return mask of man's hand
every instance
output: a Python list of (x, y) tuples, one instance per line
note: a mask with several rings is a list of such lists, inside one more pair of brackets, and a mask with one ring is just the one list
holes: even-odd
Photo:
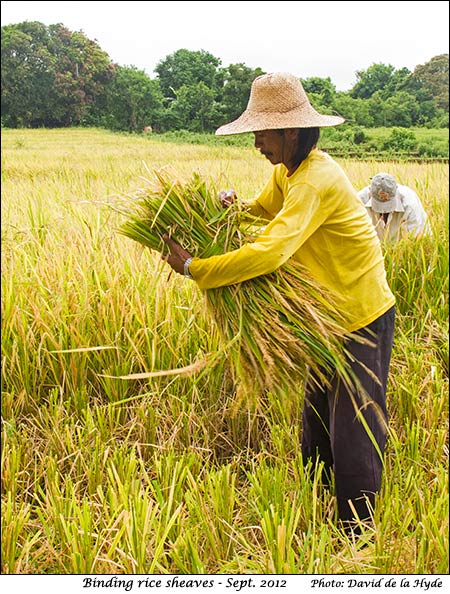
[(168, 255), (164, 255), (163, 258), (171, 267), (174, 270), (178, 273), (184, 275), (185, 273), (184, 267), (185, 261), (192, 257), (187, 251), (169, 236), (170, 235), (165, 234), (162, 238), (165, 243), (168, 247), (170, 252)]
[(220, 191), (218, 195), (219, 201), (220, 201), (223, 208), (227, 208), (237, 199), (237, 195), (235, 191), (231, 189), (231, 190), (224, 191)]

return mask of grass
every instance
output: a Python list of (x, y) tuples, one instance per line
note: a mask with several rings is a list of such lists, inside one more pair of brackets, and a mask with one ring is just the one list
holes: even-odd
[[(431, 574), (448, 573), (448, 300), (448, 166), (441, 164), (340, 161), (357, 189), (362, 188), (376, 171), (390, 171), (403, 183), (417, 189), (430, 216), (434, 235), (419, 242), (408, 238), (386, 251), (387, 272), (398, 302), (398, 317), (388, 395), (390, 430), (382, 489), (374, 514), (374, 526), (365, 532), (373, 539), (361, 557), (360, 546), (337, 531), (334, 492), (321, 491), (320, 472), (312, 482), (300, 456), (302, 385), (295, 391), (270, 391), (255, 405), (237, 396), (226, 359), (218, 357), (213, 370), (195, 364), (221, 349), (221, 339), (194, 284), (169, 272), (159, 257), (118, 232), (123, 217), (106, 206), (118, 196), (136, 191), (156, 168), (172, 163), (183, 176), (197, 172), (215, 179), (222, 188), (234, 187), (242, 197), (253, 196), (271, 173), (271, 166), (251, 149), (165, 143), (95, 130), (16, 130), (2, 133), (2, 574), (320, 573)], [(151, 377), (122, 380), (116, 376), (151, 372)], [(188, 372), (159, 376), (160, 371), (184, 368)]]

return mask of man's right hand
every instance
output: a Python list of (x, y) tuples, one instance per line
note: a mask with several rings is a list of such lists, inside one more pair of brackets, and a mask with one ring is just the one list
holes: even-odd
[(220, 191), (218, 195), (219, 201), (220, 201), (223, 208), (227, 208), (237, 199), (237, 195), (235, 191), (231, 189), (231, 190), (224, 191)]

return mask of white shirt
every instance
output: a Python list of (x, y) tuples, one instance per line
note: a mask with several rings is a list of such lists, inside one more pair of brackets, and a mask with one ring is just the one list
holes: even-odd
[(374, 211), (372, 207), (372, 201), (370, 195), (370, 187), (368, 186), (358, 192), (358, 196), (365, 205), (369, 215), (374, 225), (380, 240), (394, 241), (399, 239), (406, 233), (413, 233), (415, 237), (430, 233), (430, 229), (427, 220), (427, 215), (417, 194), (409, 187), (402, 185), (397, 185), (397, 192), (393, 200), (395, 203), (395, 207), (393, 211), (388, 213), (386, 222), (382, 214)]

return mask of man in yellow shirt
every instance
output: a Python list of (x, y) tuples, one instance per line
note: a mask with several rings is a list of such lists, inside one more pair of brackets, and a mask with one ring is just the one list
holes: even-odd
[[(364, 343), (349, 336), (346, 346), (353, 371), (370, 399), (369, 404), (362, 400), (356, 389), (352, 393), (332, 376), (326, 386), (311, 377), (307, 381), (303, 414), (302, 451), (305, 463), (312, 462), (313, 469), (318, 459), (324, 463), (326, 480), (331, 480), (331, 470), (334, 474), (339, 515), (346, 528), (351, 528), (355, 519), (369, 519), (380, 486), (387, 426), (386, 387), (393, 340), (395, 299), (387, 283), (381, 246), (365, 208), (341, 167), (317, 147), (321, 127), (338, 125), (345, 120), (337, 116), (319, 114), (311, 105), (299, 80), (291, 74), (273, 73), (254, 79), (247, 108), (238, 119), (218, 129), (215, 134), (222, 135), (254, 132), (255, 146), (275, 167), (269, 182), (256, 200), (246, 204), (250, 213), (261, 217), (266, 225), (255, 241), (229, 253), (204, 259), (194, 258), (169, 237), (164, 237), (170, 251), (167, 261), (174, 270), (195, 280), (202, 290), (238, 283), (272, 272), (291, 258), (298, 260), (312, 276), (335, 294), (345, 319), (348, 331), (370, 339)], [(359, 421), (354, 407), (360, 408), (366, 422)]]

